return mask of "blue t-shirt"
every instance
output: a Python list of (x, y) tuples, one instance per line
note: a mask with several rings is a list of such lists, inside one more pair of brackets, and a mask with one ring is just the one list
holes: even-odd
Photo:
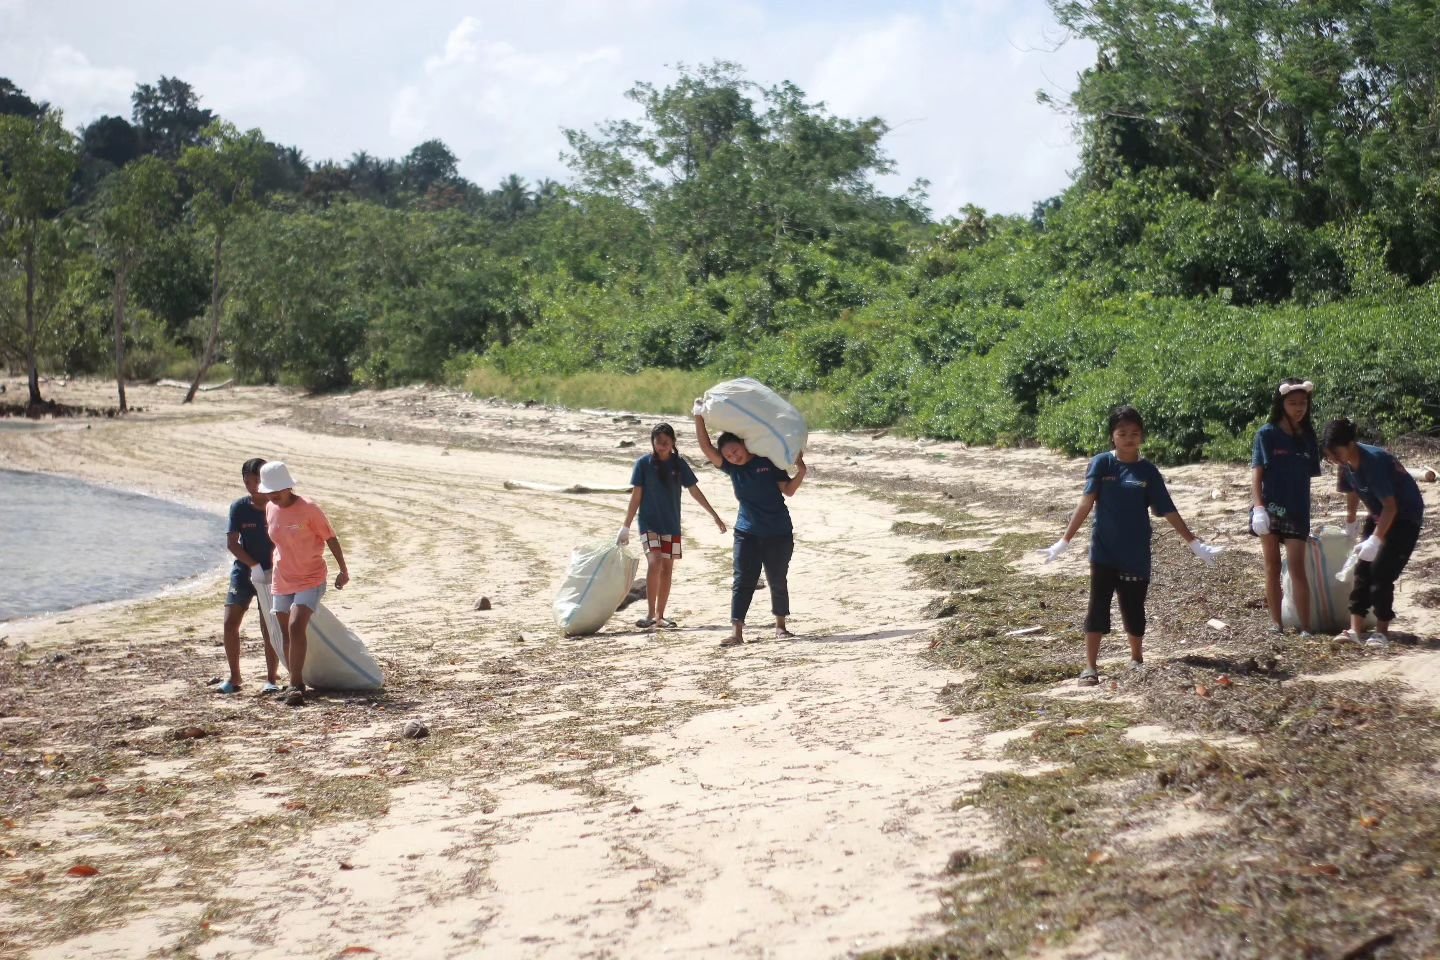
[[(262, 569), (269, 570), (272, 566), (273, 545), (269, 536), (264, 509), (255, 507), (250, 497), (246, 496), (233, 502), (230, 509), (228, 533), (239, 533), (241, 546), (249, 556), (261, 565)], [(248, 573), (248, 569), (236, 557), (234, 564)]]
[(644, 489), (638, 517), (640, 531), (677, 536), (681, 534), (681, 489), (694, 486), (698, 481), (688, 463), (673, 452), (667, 460), (659, 460), (652, 453), (637, 459), (632, 472), (630, 485)]
[(1311, 509), (1310, 479), (1321, 475), (1321, 460), (1318, 445), (1312, 436), (1302, 435), (1293, 436), (1274, 423), (1263, 426), (1258, 432), (1253, 445), (1252, 466), (1262, 468), (1262, 496), (1269, 514), (1302, 530), (1309, 528)]
[(1149, 510), (1160, 516), (1176, 511), (1160, 472), (1153, 463), (1142, 458), (1132, 464), (1123, 462), (1111, 451), (1095, 456), (1087, 471), (1084, 493), (1098, 495), (1092, 529), (1090, 559), (1092, 563), (1115, 568), (1122, 573), (1148, 580), (1151, 572), (1151, 529)]
[(1423, 521), (1424, 503), (1416, 481), (1389, 452), (1382, 448), (1362, 443), (1357, 445), (1360, 452), (1360, 464), (1358, 470), (1353, 470), (1347, 465), (1341, 465), (1338, 474), (1338, 488), (1340, 492), (1357, 493), (1373, 516), (1378, 517), (1383, 511), (1383, 498), (1393, 496), (1396, 500), (1399, 518), (1418, 525)]
[(766, 457), (755, 456), (741, 467), (722, 460), (721, 469), (729, 475), (739, 506), (739, 512), (734, 527), (735, 531), (761, 537), (784, 536), (793, 533), (792, 521), (780, 485), (789, 481), (789, 476)]

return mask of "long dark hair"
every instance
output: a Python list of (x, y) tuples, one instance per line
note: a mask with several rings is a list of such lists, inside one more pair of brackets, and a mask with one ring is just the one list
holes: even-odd
[[(1273, 393), (1269, 421), (1273, 425), (1277, 425), (1287, 417), (1284, 408), (1285, 395), (1280, 392), (1280, 387), (1298, 385), (1306, 382), (1298, 378), (1289, 377), (1282, 380)], [(1318, 443), (1313, 421), (1313, 392), (1303, 391), (1306, 395), (1307, 401), (1306, 413), (1298, 426), (1301, 435), (1318, 448)]]
[[(668, 423), (662, 422), (656, 424), (652, 429), (650, 438), (652, 446), (652, 461), (663, 484), (667, 487), (674, 487), (679, 481), (681, 455), (678, 449), (678, 442), (674, 428)], [(672, 455), (668, 462), (660, 460), (655, 448), (655, 441), (660, 435), (668, 436), (672, 442)]]

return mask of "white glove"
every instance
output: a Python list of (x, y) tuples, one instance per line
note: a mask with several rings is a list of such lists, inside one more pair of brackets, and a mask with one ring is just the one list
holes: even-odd
[(1261, 506), (1256, 506), (1252, 508), (1251, 519), (1251, 527), (1254, 533), (1261, 535), (1269, 534), (1271, 531), (1269, 514), (1265, 507)]
[(1210, 567), (1215, 567), (1217, 557), (1224, 552), (1224, 547), (1212, 547), (1195, 538), (1189, 545), (1192, 552)]
[(250, 567), (250, 572), (252, 583), (268, 584), (270, 581), (271, 572), (266, 570), (261, 565), (257, 564)]
[(1345, 534), (1348, 539), (1353, 541), (1358, 535), (1361, 529), (1361, 521), (1358, 519), (1345, 522), (1344, 529)]
[(703, 398), (696, 398), (692, 407), (692, 416), (704, 416), (704, 402)]
[(618, 532), (616, 539), (617, 545), (624, 546), (628, 544), (630, 539), (630, 529), (627, 527), (621, 527)]
[(1048, 564), (1056, 559), (1070, 547), (1070, 541), (1062, 538), (1048, 548), (1040, 551), (1045, 554), (1046, 558), (1044, 562)]
[(1381, 540), (1377, 534), (1373, 534), (1358, 546), (1356, 552), (1360, 561), (1365, 562), (1373, 562), (1378, 555), (1383, 544), (1383, 540)]

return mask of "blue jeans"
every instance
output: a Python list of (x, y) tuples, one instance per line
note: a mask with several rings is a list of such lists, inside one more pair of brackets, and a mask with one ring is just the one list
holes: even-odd
[(760, 537), (737, 530), (734, 535), (734, 550), (731, 622), (744, 622), (763, 568), (769, 587), (774, 615), (780, 617), (789, 616), (789, 608), (787, 574), (794, 547), (793, 535)]

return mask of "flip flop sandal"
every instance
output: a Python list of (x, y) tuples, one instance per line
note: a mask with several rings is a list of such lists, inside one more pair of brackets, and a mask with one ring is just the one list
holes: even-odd
[(284, 702), (287, 706), (296, 707), (303, 706), (306, 702), (305, 694), (302, 690), (291, 688), (285, 695)]
[(1078, 678), (1079, 685), (1084, 686), (1097, 686), (1099, 682), (1099, 674), (1097, 669), (1092, 667), (1086, 667), (1081, 673)]
[(655, 625), (660, 628), (667, 629), (678, 629), (678, 624), (674, 620), (666, 618), (660, 618), (655, 621)]
[(217, 694), (228, 695), (238, 693), (241, 688), (229, 680), (225, 680), (223, 683), (215, 687), (212, 692)]
[(655, 618), (647, 617), (637, 620), (635, 624), (637, 628), (648, 629), (656, 626)]
[(268, 695), (280, 693), (282, 689), (279, 685), (273, 682), (268, 682), (262, 686), (259, 691), (261, 695)]

